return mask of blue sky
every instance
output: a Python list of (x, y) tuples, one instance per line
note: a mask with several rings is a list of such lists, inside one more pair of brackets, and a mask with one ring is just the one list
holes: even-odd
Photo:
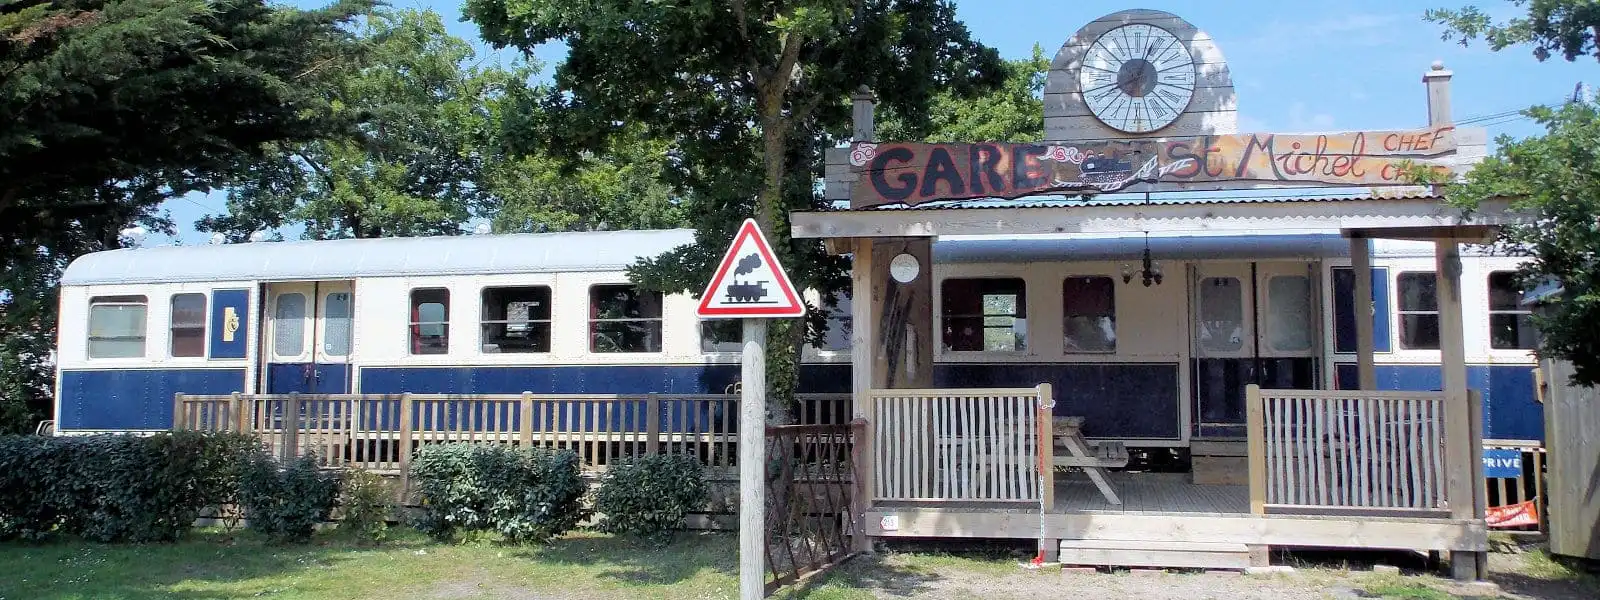
[[(1466, 0), (1301, 2), (1249, 0), (1239, 1), (1182, 2), (1147, 0), (1137, 3), (994, 0), (957, 0), (958, 14), (978, 39), (996, 48), (1007, 58), (1026, 57), (1037, 43), (1050, 55), (1083, 24), (1109, 13), (1128, 8), (1150, 8), (1176, 13), (1212, 36), (1227, 59), (1236, 88), (1241, 130), (1282, 132), (1413, 128), (1426, 124), (1426, 106), (1421, 77), (1433, 60), (1441, 60), (1455, 73), (1452, 90), (1453, 114), (1458, 121), (1554, 102), (1571, 95), (1576, 84), (1600, 85), (1596, 61), (1538, 63), (1524, 47), (1493, 53), (1480, 43), (1468, 48), (1440, 40), (1440, 28), (1421, 19), (1424, 10)], [(208, 237), (193, 230), (193, 222), (203, 215), (222, 211), (224, 201), (218, 196), (193, 196), (168, 202), (166, 208), (179, 225), (182, 244), (204, 243)], [(392, 0), (395, 7), (431, 8), (443, 14), (452, 33), (474, 42), (492, 60), (510, 60), (517, 55), (509, 51), (494, 53), (480, 42), (475, 24), (460, 22), (459, 0)], [(1512, 117), (1476, 123), (1489, 128), (1490, 135), (1521, 137), (1540, 132), (1537, 126), (1525, 119)], [(1491, 15), (1512, 16), (1516, 9), (1506, 0), (1477, 0)], [(549, 66), (560, 60), (560, 48), (542, 48), (535, 54)], [(148, 245), (174, 242), (170, 239), (150, 239)], [(296, 0), (295, 5), (321, 5), (316, 1)]]

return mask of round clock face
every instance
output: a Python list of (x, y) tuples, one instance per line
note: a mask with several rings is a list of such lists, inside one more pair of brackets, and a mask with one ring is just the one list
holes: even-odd
[(920, 270), (920, 265), (918, 260), (913, 256), (907, 253), (903, 253), (896, 256), (891, 260), (889, 268), (891, 276), (894, 280), (903, 284), (913, 282), (917, 277)]
[(1121, 131), (1132, 133), (1151, 132), (1171, 124), (1187, 107), (1192, 97), (1196, 79), (1195, 65), (1187, 46), (1167, 30), (1148, 24), (1130, 24), (1108, 31), (1093, 42), (1084, 54), (1079, 72), (1079, 83), (1083, 98), (1092, 113), (1105, 124)]

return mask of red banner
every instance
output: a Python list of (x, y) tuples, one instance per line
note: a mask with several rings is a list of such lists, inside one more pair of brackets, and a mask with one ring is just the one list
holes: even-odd
[(1535, 526), (1539, 524), (1538, 515), (1534, 501), (1530, 500), (1518, 504), (1495, 507), (1489, 507), (1486, 511), (1486, 521), (1489, 527), (1510, 527)]

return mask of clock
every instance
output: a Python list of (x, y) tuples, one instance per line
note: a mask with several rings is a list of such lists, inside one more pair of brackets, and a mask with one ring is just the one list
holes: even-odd
[(912, 254), (902, 253), (892, 259), (889, 266), (889, 271), (892, 278), (899, 283), (906, 284), (910, 283), (916, 279), (920, 271), (919, 261)]
[(1135, 23), (1109, 30), (1092, 42), (1083, 55), (1078, 74), (1082, 98), (1092, 114), (1107, 126), (1128, 133), (1145, 133), (1158, 130), (1174, 122), (1187, 108), (1193, 96), (1196, 79), (1195, 62), (1186, 44), (1169, 31), (1151, 24)]

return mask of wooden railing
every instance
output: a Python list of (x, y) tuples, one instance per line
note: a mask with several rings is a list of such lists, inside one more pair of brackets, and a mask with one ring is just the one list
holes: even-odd
[[(248, 432), (261, 438), (270, 451), (285, 458), (312, 453), (327, 467), (355, 466), (378, 471), (406, 471), (413, 451), (424, 444), (456, 442), (570, 449), (578, 454), (587, 470), (601, 470), (619, 457), (668, 452), (696, 455), (711, 469), (735, 469), (737, 456), (737, 395), (546, 395), (526, 393), (518, 395), (440, 395), (436, 394), (352, 395), (176, 395), (174, 402), (174, 429)], [(848, 424), (848, 395), (801, 395), (797, 413), (801, 424)]]
[(1447, 413), (1452, 410), (1443, 392), (1261, 390), (1252, 384), (1247, 391), (1247, 414), (1252, 512), (1284, 511), (1393, 513), (1443, 516), (1449, 509), (1451, 484), (1448, 443), (1460, 441), (1447, 438)]
[(875, 501), (929, 501), (1038, 502), (1050, 495), (1049, 469), (1040, 469), (1041, 459), (1048, 463), (1049, 445), (1041, 448), (1040, 439), (1048, 439), (1049, 416), (1050, 385), (1033, 388), (1000, 389), (872, 390), (870, 396), (874, 475), (872, 481)]

